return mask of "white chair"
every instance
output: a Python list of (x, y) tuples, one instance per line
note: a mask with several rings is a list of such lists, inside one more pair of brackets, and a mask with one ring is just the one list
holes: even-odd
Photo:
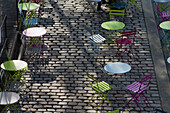
[[(89, 49), (93, 49), (93, 57), (98, 51), (102, 51), (100, 47), (106, 39), (102, 36), (99, 34), (93, 34), (92, 30), (88, 27), (86, 26), (84, 26), (85, 32), (87, 39), (91, 42), (89, 47), (87, 49), (86, 54)], [(92, 58), (91, 56), (90, 59)]]

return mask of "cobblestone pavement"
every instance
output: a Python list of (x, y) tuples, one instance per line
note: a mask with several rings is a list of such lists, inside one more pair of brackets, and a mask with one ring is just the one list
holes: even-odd
[[(101, 79), (108, 81), (113, 87), (118, 85), (102, 72), (103, 66), (109, 62), (120, 61), (119, 57), (115, 57), (117, 46), (113, 44), (103, 44), (102, 47), (104, 54), (97, 54), (91, 61), (89, 55), (84, 55), (84, 50), (89, 45), (89, 41), (86, 38), (82, 25), (87, 25), (91, 27), (95, 33), (99, 33), (103, 36), (108, 37), (105, 34), (106, 30), (101, 28), (101, 23), (105, 21), (109, 20), (108, 10), (103, 5), (102, 8), (106, 11), (97, 13), (90, 9), (84, 9), (86, 1), (80, 0), (46, 0), (44, 6), (43, 14), (40, 19), (40, 26), (47, 28), (47, 33), (45, 36), (45, 44), (47, 48), (43, 55), (41, 54), (37, 54), (31, 55), (25, 54), (23, 59), (29, 63), (29, 69), (25, 75), (29, 87), (26, 91), (29, 99), (22, 102), (20, 101), (21, 110), (24, 112), (49, 113), (78, 113), (76, 112), (84, 113), (86, 112), (91, 113), (96, 112), (95, 107), (87, 104), (94, 91), (90, 87), (86, 73), (87, 72)], [(126, 26), (122, 31), (137, 30), (137, 34), (135, 38), (135, 46), (132, 48), (135, 55), (135, 59), (131, 59), (130, 57), (125, 55), (122, 61), (132, 65), (132, 70), (126, 74), (116, 75), (111, 75), (116, 78), (123, 84), (127, 85), (135, 81), (140, 81), (141, 78), (151, 73), (154, 73), (154, 68), (149, 44), (144, 20), (143, 13), (138, 11), (137, 9), (132, 6), (126, 13), (124, 22)], [(108, 95), (109, 100), (114, 104), (112, 106), (106, 101), (99, 107), (98, 112), (105, 113), (112, 110), (122, 108), (124, 113), (136, 113), (140, 111), (136, 104), (133, 102), (124, 108), (129, 99), (129, 93), (124, 90), (111, 90)], [(145, 94), (152, 106), (147, 107), (142, 109), (145, 113), (149, 112), (153, 113), (155, 108), (161, 108), (161, 105), (155, 73), (153, 75), (149, 89), (145, 93)], [(136, 0), (140, 8), (141, 8), (141, 0)], [(144, 102), (140, 100), (140, 105), (142, 106)], [(98, 102), (95, 97), (95, 101), (93, 104)], [(115, 18), (114, 20), (119, 20), (119, 18)]]

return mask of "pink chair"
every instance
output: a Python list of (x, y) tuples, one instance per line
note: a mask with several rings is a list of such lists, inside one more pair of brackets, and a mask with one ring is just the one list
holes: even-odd
[[(122, 53), (128, 52), (127, 53), (128, 56), (130, 52), (131, 53), (134, 59), (134, 55), (132, 49), (132, 45), (134, 45), (134, 38), (136, 34), (136, 30), (132, 30), (134, 31), (122, 32), (122, 37), (121, 35), (122, 38), (118, 40), (115, 40), (116, 44), (117, 44), (118, 48), (116, 55), (116, 56), (120, 55), (122, 58)], [(132, 41), (130, 38), (127, 37), (132, 36), (133, 36), (133, 37)], [(123, 49), (123, 51), (119, 51), (122, 49)], [(123, 47), (123, 45), (125, 46), (127, 47)]]
[[(138, 100), (139, 98), (144, 99), (148, 102), (148, 105), (150, 105), (149, 101), (148, 100), (144, 94), (143, 92), (147, 89), (148, 89), (150, 82), (150, 81), (152, 77), (152, 74), (154, 73), (152, 73), (147, 76), (141, 79), (141, 82), (138, 82), (136, 81), (129, 85), (124, 88), (127, 89), (131, 95), (132, 97), (129, 101), (125, 106), (129, 104), (133, 99), (137, 105), (140, 109), (141, 112), (141, 107), (140, 107), (138, 102), (140, 101)], [(148, 82), (147, 81), (149, 82), (147, 84), (143, 84), (144, 82)], [(140, 96), (143, 95), (143, 97)]]
[(165, 21), (166, 21), (170, 20), (169, 16), (170, 18), (170, 11), (161, 11), (157, 2), (155, 2), (157, 10), (157, 11), (156, 15), (159, 22), (157, 26), (158, 30), (160, 30), (159, 24)]

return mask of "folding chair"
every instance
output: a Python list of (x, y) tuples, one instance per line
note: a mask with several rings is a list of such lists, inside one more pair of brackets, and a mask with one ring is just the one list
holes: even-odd
[[(26, 16), (24, 16), (24, 14), (23, 14), (21, 6), (19, 6), (20, 18), (20, 22), (21, 20), (20, 24), (25, 26), (26, 28), (29, 27), (34, 26), (38, 24), (38, 18), (36, 17), (30, 17), (30, 16), (28, 12), (28, 15), (26, 13)], [(28, 16), (29, 15), (29, 17), (26, 17)]]
[(122, 20), (124, 20), (125, 10), (109, 10), (110, 21), (111, 19), (112, 21), (112, 15), (117, 15), (122, 16)]
[[(94, 97), (94, 95), (97, 94), (98, 94), (98, 97), (103, 99), (102, 100), (98, 105), (97, 107), (96, 105), (96, 111), (100, 105), (101, 105), (104, 100), (106, 100), (110, 103), (109, 104), (113, 105), (112, 104), (109, 100), (108, 101), (107, 95), (112, 88), (115, 88), (104, 81), (100, 82), (97, 82), (99, 81), (87, 72), (86, 75), (87, 73), (89, 83), (93, 90), (95, 90), (95, 94), (94, 94), (93, 95), (90, 100), (89, 100), (88, 104), (91, 102)], [(92, 85), (92, 81), (96, 82), (94, 83), (96, 84)]]
[(161, 12), (161, 8), (160, 10), (158, 3), (156, 1), (155, 3), (157, 10), (157, 12), (155, 14), (157, 18), (159, 23), (158, 22), (157, 27), (159, 32), (160, 28), (159, 26), (161, 22), (162, 24), (162, 22), (170, 20), (169, 16), (170, 18), (170, 11), (166, 11), (162, 10)]
[[(95, 10), (95, 8), (94, 8), (96, 4), (95, 3), (102, 2), (102, 0), (87, 0), (88, 3), (86, 7), (84, 8), (86, 9), (90, 6), (93, 10), (94, 12)], [(94, 6), (93, 4), (94, 3)]]
[[(134, 45), (135, 38), (136, 32), (136, 30), (132, 30), (134, 31), (122, 32), (122, 36), (121, 37), (123, 38), (116, 40), (115, 41), (118, 47), (117, 51), (116, 56), (120, 56), (122, 59), (123, 56), (121, 55), (127, 53), (128, 56), (130, 53), (131, 53), (134, 59), (134, 55), (132, 49), (132, 45)], [(127, 38), (131, 36), (133, 36), (132, 39), (132, 40), (129, 38)], [(121, 51), (122, 50), (124, 51)]]
[[(150, 104), (148, 100), (144, 94), (143, 92), (147, 89), (148, 89), (152, 76), (153, 73), (152, 73), (147, 76), (141, 79), (141, 82), (138, 82), (136, 81), (129, 85), (124, 88), (128, 90), (132, 97), (125, 106), (127, 106), (133, 99), (134, 101), (140, 109), (141, 112), (141, 107), (139, 106), (139, 102), (138, 104), (140, 98), (143, 99), (145, 99), (147, 102), (149, 106)], [(143, 83), (146, 82), (148, 81), (148, 83), (146, 84)], [(142, 96), (144, 97), (141, 97)]]
[(87, 31), (85, 31), (87, 39), (89, 40), (91, 44), (90, 45), (87, 49), (86, 52), (86, 54), (88, 50), (93, 48), (93, 57), (98, 51), (102, 51), (100, 48), (100, 47), (106, 39), (99, 34), (96, 34), (94, 35), (90, 28), (86, 26), (84, 26), (84, 29)]

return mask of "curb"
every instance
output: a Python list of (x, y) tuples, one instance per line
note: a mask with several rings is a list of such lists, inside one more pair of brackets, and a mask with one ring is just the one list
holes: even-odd
[(156, 79), (157, 79), (158, 88), (160, 96), (162, 108), (165, 111), (170, 111), (170, 106), (169, 108), (170, 102), (170, 84), (168, 75), (166, 66), (165, 61), (163, 54), (162, 49), (160, 42), (159, 34), (158, 33), (155, 19), (153, 11), (152, 2), (152, 0), (141, 0), (144, 13), (145, 23), (148, 35), (149, 42), (151, 50), (152, 57), (155, 70)]

